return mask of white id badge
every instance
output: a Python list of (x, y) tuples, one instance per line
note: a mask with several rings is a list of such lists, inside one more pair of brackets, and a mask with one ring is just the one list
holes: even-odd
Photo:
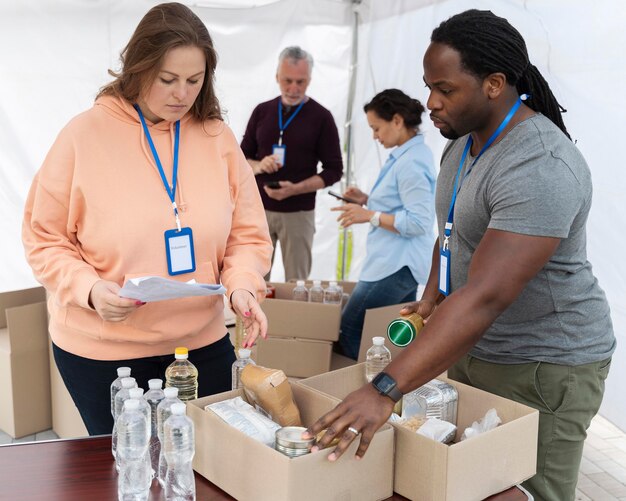
[(274, 146), (273, 144), (272, 154), (276, 156), (277, 160), (277, 163), (283, 166), (285, 165), (286, 147), (286, 145), (281, 145), (275, 144)]
[(440, 253), (440, 257), (439, 280), (439, 290), (443, 295), (448, 296), (450, 289), (450, 271), (449, 267), (450, 259), (450, 250), (441, 248)]
[(184, 227), (179, 231), (176, 229), (168, 230), (164, 232), (165, 239), (168, 273), (171, 275), (175, 275), (192, 272), (196, 270), (192, 230), (188, 227)]

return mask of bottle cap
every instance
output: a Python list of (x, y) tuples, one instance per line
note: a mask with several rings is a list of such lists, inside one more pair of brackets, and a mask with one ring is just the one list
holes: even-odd
[(168, 398), (177, 398), (179, 389), (175, 387), (166, 387), (164, 390), (165, 397)]
[(414, 313), (409, 316), (403, 316), (395, 319), (387, 326), (387, 336), (391, 343), (399, 347), (405, 347), (413, 341), (423, 326), (423, 318), (416, 313)]
[(129, 377), (131, 373), (131, 369), (128, 367), (121, 367), (117, 368), (117, 373), (118, 377)]
[(175, 358), (178, 359), (184, 359), (188, 358), (188, 349), (185, 347), (177, 347), (175, 350)]
[(121, 380), (121, 384), (123, 388), (132, 388), (136, 386), (136, 382), (135, 378), (131, 377), (126, 377)]
[(161, 389), (162, 387), (162, 383), (163, 383), (161, 379), (155, 378), (157, 379), (150, 379), (148, 382), (149, 389)]
[(238, 355), (240, 359), (243, 358), (250, 358), (251, 352), (251, 350), (250, 349), (240, 348), (238, 351)]
[(384, 344), (384, 337), (378, 337), (378, 336), (372, 338), (373, 344), (379, 346), (383, 346)]
[(144, 391), (142, 388), (135, 387), (129, 389), (129, 394), (130, 398), (137, 399), (142, 398)]
[(171, 406), (171, 411), (173, 415), (182, 415), (186, 414), (186, 406), (185, 404), (181, 402), (182, 403), (176, 403)]
[(135, 399), (128, 399), (124, 401), (124, 410), (135, 410), (139, 408), (139, 401)]
[(296, 284), (299, 287), (303, 287), (305, 285), (305, 281), (303, 280), (298, 280), (297, 279)]

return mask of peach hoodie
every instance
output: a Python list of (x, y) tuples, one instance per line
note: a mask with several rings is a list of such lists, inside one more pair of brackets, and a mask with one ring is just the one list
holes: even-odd
[[(61, 131), (34, 180), (27, 199), (23, 225), (23, 239), (27, 259), (36, 277), (49, 291), (50, 335), (60, 348), (83, 357), (100, 360), (116, 360), (171, 354), (179, 344), (193, 350), (207, 345), (225, 336), (222, 296), (187, 298), (149, 303), (138, 308), (123, 323), (105, 322), (87, 303), (93, 283), (102, 278), (122, 285), (128, 278), (147, 275), (168, 276), (163, 231), (176, 228), (171, 203), (163, 185), (136, 112), (130, 103), (118, 98), (106, 96), (98, 99), (93, 108), (77, 116)], [(228, 126), (217, 119), (200, 123), (187, 114), (181, 121), (177, 198), (182, 225), (192, 227), (197, 271), (170, 278), (208, 283), (223, 283), (229, 294), (238, 287), (248, 290), (261, 300), (266, 286), (262, 277), (269, 271), (272, 248), (264, 212), (253, 174)], [(147, 123), (167, 177), (171, 184), (174, 124), (166, 121), (155, 124)]]

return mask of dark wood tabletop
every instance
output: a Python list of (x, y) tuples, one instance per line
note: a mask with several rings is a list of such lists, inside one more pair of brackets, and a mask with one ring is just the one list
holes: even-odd
[[(108, 501), (117, 499), (117, 475), (111, 453), (111, 435), (67, 440), (57, 440), (0, 446), (0, 499), (27, 501)], [(201, 501), (219, 501), (235, 499), (196, 472), (196, 500)], [(491, 497), (488, 501), (524, 501), (529, 498), (518, 489), (512, 488), (502, 493)], [(149, 501), (164, 500), (164, 492), (155, 480), (150, 491)], [(407, 499), (395, 493), (388, 501), (401, 501)]]

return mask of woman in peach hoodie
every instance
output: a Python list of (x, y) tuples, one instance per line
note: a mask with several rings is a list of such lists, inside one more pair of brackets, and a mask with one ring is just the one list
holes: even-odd
[[(177, 345), (189, 348), (189, 359), (199, 370), (199, 396), (230, 390), (231, 366), (236, 357), (224, 325), (222, 296), (194, 297), (147, 303), (118, 296), (119, 289), (129, 278), (152, 275), (203, 283), (223, 283), (234, 311), (243, 317), (248, 333), (247, 344), (251, 345), (258, 335), (266, 336), (267, 321), (257, 302), (265, 293), (264, 275), (269, 271), (272, 248), (264, 213), (253, 175), (231, 130), (223, 122), (213, 83), (217, 57), (208, 29), (192, 11), (181, 4), (172, 3), (155, 6), (143, 17), (122, 54), (122, 69), (111, 83), (102, 88), (92, 108), (72, 119), (60, 133), (35, 178), (26, 203), (22, 235), (27, 257), (36, 277), (49, 291), (50, 331), (56, 363), (91, 435), (110, 433), (113, 425), (109, 402), (109, 388), (119, 366), (129, 366), (140, 387), (146, 388), (149, 378), (162, 378)], [(168, 235), (175, 235), (182, 230), (183, 234), (192, 234), (192, 244), (183, 249), (188, 262), (171, 260), (166, 249)]]

